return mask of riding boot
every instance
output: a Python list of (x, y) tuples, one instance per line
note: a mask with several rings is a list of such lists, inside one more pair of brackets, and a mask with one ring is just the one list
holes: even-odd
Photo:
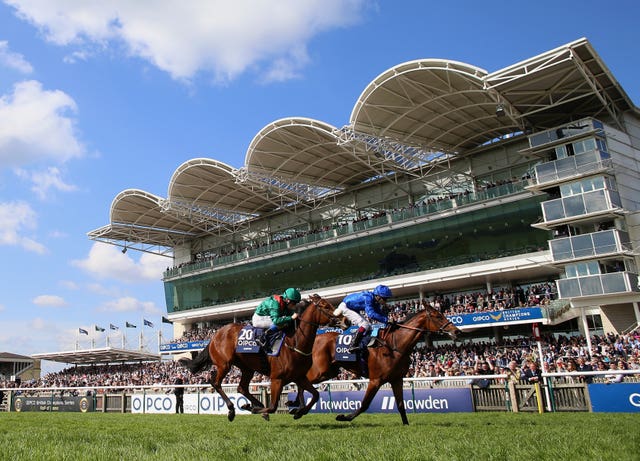
[(271, 347), (272, 349), (272, 343), (275, 336), (278, 330), (269, 328), (264, 331), (262, 335), (257, 341), (260, 346), (268, 353), (272, 352)]
[(356, 333), (354, 338), (349, 348), (349, 352), (352, 353), (356, 352), (362, 349), (360, 344), (363, 338), (365, 332), (366, 331), (358, 329)]

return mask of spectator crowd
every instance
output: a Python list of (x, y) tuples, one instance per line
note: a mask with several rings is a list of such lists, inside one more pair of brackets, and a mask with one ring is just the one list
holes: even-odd
[[(410, 367), (406, 377), (471, 376), (486, 374), (510, 374), (524, 380), (536, 368), (549, 372), (580, 371), (612, 371), (601, 379), (617, 382), (625, 378), (613, 372), (622, 369), (640, 369), (640, 329), (623, 335), (595, 335), (591, 337), (591, 352), (585, 337), (550, 334), (543, 338), (543, 357), (539, 356), (536, 342), (530, 337), (521, 336), (502, 339), (499, 344), (494, 341), (448, 343), (432, 347), (423, 342), (412, 353)], [(48, 374), (39, 379), (20, 383), (20, 388), (39, 387), (153, 386), (170, 385), (179, 372), (185, 376), (185, 384), (204, 384), (208, 382), (208, 371), (192, 375), (177, 362), (172, 360), (107, 365), (73, 366), (58, 372)], [(424, 300), (408, 300), (389, 303), (389, 317), (398, 322), (419, 311), (426, 302), (448, 315), (535, 306), (548, 302), (554, 295), (551, 284), (542, 283), (521, 288), (440, 296), (436, 295)], [(172, 342), (185, 342), (209, 339), (219, 326), (213, 324), (194, 327)], [(226, 378), (225, 384), (234, 384), (240, 381), (239, 369), (234, 368)], [(269, 378), (256, 373), (252, 382), (267, 382)], [(353, 375), (343, 370), (337, 379), (354, 379)], [(0, 387), (15, 387), (16, 383), (0, 379)]]

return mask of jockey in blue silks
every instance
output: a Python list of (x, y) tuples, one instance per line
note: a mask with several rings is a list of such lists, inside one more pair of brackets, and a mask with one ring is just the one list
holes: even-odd
[(386, 324), (390, 320), (382, 308), (386, 306), (387, 300), (392, 297), (392, 292), (386, 285), (379, 285), (374, 288), (373, 292), (365, 291), (347, 295), (335, 310), (334, 315), (343, 315), (354, 325), (359, 326), (348, 352), (355, 352), (360, 349), (360, 344), (365, 333), (372, 327), (367, 319), (360, 315), (360, 311), (364, 311), (367, 317), (371, 320)]

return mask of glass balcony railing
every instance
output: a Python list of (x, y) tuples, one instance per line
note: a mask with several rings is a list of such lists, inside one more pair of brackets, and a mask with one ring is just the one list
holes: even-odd
[(535, 168), (535, 177), (531, 180), (533, 184), (540, 185), (557, 182), (558, 181), (603, 171), (612, 167), (612, 162), (608, 153), (598, 150), (591, 151), (538, 165)]
[(549, 241), (549, 246), (553, 261), (556, 262), (594, 257), (599, 257), (610, 254), (617, 254), (631, 251), (631, 245), (628, 233), (614, 229), (563, 238), (559, 238)]
[(575, 195), (547, 201), (541, 204), (545, 223), (572, 218), (578, 218), (582, 216), (597, 213), (620, 210), (622, 207), (619, 194), (615, 191), (604, 189), (600, 189)]
[(638, 275), (630, 272), (616, 272), (612, 273), (594, 275), (572, 278), (560, 279), (556, 281), (559, 298), (563, 299), (587, 296), (602, 295), (632, 292), (640, 292), (638, 285)]
[(230, 263), (305, 246), (320, 241), (326, 241), (350, 234), (355, 234), (366, 230), (379, 228), (418, 217), (442, 212), (457, 207), (519, 193), (525, 191), (526, 181), (504, 184), (481, 191), (465, 194), (460, 194), (450, 199), (446, 199), (394, 211), (383, 216), (354, 222), (329, 230), (309, 234), (284, 241), (275, 242), (232, 254), (220, 256), (204, 261), (185, 264), (179, 267), (171, 268), (164, 272), (164, 277), (168, 278), (187, 274), (195, 271), (217, 267)]
[(598, 120), (587, 118), (565, 126), (559, 127), (531, 135), (529, 138), (530, 147), (533, 148), (560, 141), (594, 131), (603, 131), (603, 124)]

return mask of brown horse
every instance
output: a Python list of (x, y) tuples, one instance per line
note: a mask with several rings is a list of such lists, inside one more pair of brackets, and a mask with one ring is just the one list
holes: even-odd
[[(243, 325), (236, 322), (226, 325), (215, 332), (209, 343), (193, 360), (183, 359), (179, 362), (188, 368), (195, 374), (211, 364), (217, 368), (211, 373), (210, 382), (212, 386), (220, 395), (227, 405), (229, 422), (235, 418), (235, 407), (222, 388), (222, 382), (234, 365), (240, 369), (241, 377), (238, 387), (238, 392), (245, 396), (252, 404), (251, 410), (255, 413), (261, 413), (264, 419), (269, 420), (269, 414), (276, 411), (283, 387), (293, 381), (300, 390), (306, 390), (313, 395), (309, 405), (300, 407), (294, 414), (294, 419), (298, 419), (307, 413), (319, 398), (319, 393), (309, 381), (306, 374), (312, 363), (312, 349), (318, 327), (329, 323), (335, 319), (332, 313), (335, 307), (318, 295), (314, 295), (309, 298), (309, 303), (297, 320), (295, 330), (292, 335), (286, 337), (278, 356), (268, 356), (263, 353), (236, 353), (236, 346), (239, 333)], [(271, 378), (271, 398), (270, 407), (266, 407), (249, 392), (249, 385), (256, 371)]]
[[(428, 306), (424, 309), (402, 323), (392, 325), (380, 330), (374, 345), (368, 348), (367, 362), (369, 383), (360, 407), (352, 413), (347, 415), (340, 414), (335, 418), (339, 421), (350, 421), (368, 409), (373, 399), (382, 385), (390, 383), (403, 424), (408, 424), (403, 397), (403, 380), (410, 366), (410, 354), (424, 332), (432, 332), (446, 333), (454, 340), (460, 332), (440, 311)], [(364, 374), (359, 360), (351, 362), (337, 361), (335, 355), (338, 332), (328, 332), (317, 336), (313, 349), (313, 364), (307, 374), (308, 381), (315, 384), (335, 378), (339, 373), (341, 367), (359, 376)], [(299, 392), (298, 405), (302, 406), (304, 402), (303, 392)]]

